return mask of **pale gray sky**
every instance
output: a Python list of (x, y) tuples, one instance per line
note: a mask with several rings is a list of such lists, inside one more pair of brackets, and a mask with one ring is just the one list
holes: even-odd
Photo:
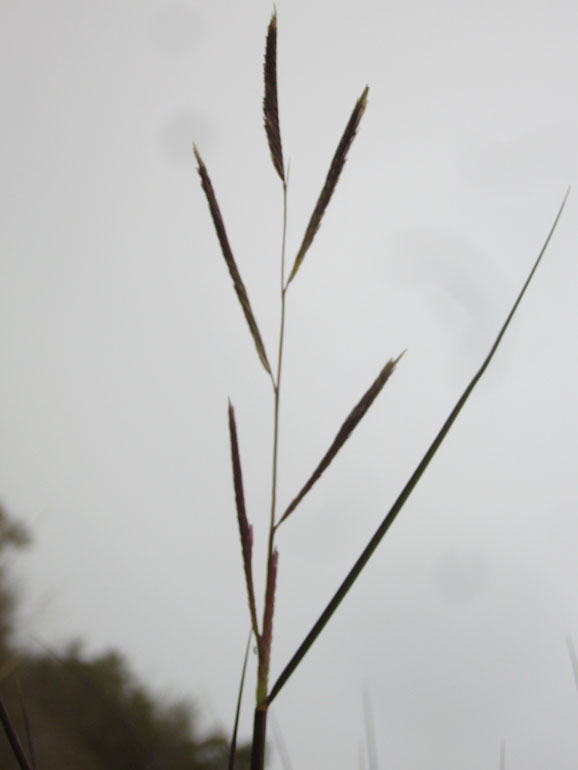
[[(255, 526), (257, 578), (262, 578), (269, 490), (272, 398), (223, 263), (193, 162), (193, 139), (205, 159), (270, 357), (277, 337), (281, 190), (267, 150), (261, 113), (264, 36), (273, 6), (268, 2), (64, 1), (18, 3), (4, 0), (1, 13), (3, 137), (0, 153), (3, 224), (0, 237), (0, 497), (11, 513), (31, 524), (35, 546), (17, 566), (25, 602), (23, 639), (53, 645), (78, 634), (95, 650), (112, 645), (124, 651), (147, 682), (198, 699), (206, 720), (230, 730), (248, 621), (234, 508), (226, 418), (227, 396), (236, 408), (250, 518)], [(578, 180), (578, 104), (576, 100), (578, 5), (569, 1), (406, 2), (278, 0), (279, 101), (284, 155), (291, 160), (288, 251), (292, 261), (344, 125), (367, 82), (370, 104), (322, 228), (289, 294), (281, 446), (280, 502), (289, 500), (325, 451), (340, 423), (389, 357), (409, 348), (396, 373), (338, 459), (279, 535), (280, 569), (272, 670), (273, 679), (297, 647), (378, 524), (488, 348), (547, 234), (566, 187)], [(578, 636), (577, 341), (578, 207), (573, 193), (542, 267), (492, 367), (371, 564), (274, 706), (295, 768), (357, 768), (364, 734), (362, 689), (371, 695), (381, 769), (498, 768), (500, 739), (505, 739), (507, 768), (574, 770), (578, 753), (578, 700), (564, 635)], [(250, 737), (253, 668), (242, 719), (242, 737)]]

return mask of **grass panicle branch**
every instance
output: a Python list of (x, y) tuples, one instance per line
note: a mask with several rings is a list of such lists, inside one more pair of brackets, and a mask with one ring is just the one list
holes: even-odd
[(235, 496), (243, 559), (252, 627), (259, 646), (261, 647), (252, 574), (252, 558), (253, 530), (247, 519), (241, 466), (234, 409), (230, 401), (228, 412)]
[(265, 88), (263, 107), (265, 128), (273, 164), (281, 180), (285, 183), (285, 177), (278, 111), (276, 54), (277, 50), (277, 26), (276, 11), (274, 11), (267, 31), (264, 72)]
[(335, 153), (323, 187), (309, 222), (303, 239), (287, 282), (287, 286), (293, 280), (320, 226), (324, 214), (334, 192), (346, 161), (349, 150), (355, 137), (362, 117), (367, 105), (368, 89), (367, 85), (355, 106)]
[(424, 473), (472, 392), (488, 367), (537, 269), (555, 230), (569, 195), (569, 189), (565, 195), (549, 233), (534, 265), (483, 363), (467, 386), (417, 467), (358, 559), (305, 639), (287, 665), (273, 686), (266, 701), (268, 705), (273, 701), (325, 627), (340, 604), (375, 551)]
[(325, 471), (361, 420), (388, 380), (402, 356), (403, 352), (397, 359), (388, 361), (372, 384), (346, 418), (331, 445), (309, 479), (298, 494), (289, 505), (277, 524), (277, 527), (291, 514)]
[(262, 659), (259, 666), (257, 696), (257, 703), (263, 701), (267, 693), (268, 677), (270, 662), (273, 631), (273, 623), (275, 594), (278, 566), (278, 550), (274, 549), (269, 560), (267, 575), (266, 597), (264, 611), (262, 645)]
[[(282, 182), (283, 190), (283, 222), (281, 244), (280, 275), (280, 316), (276, 378), (274, 382), (273, 435), (271, 481), (271, 498), (269, 532), (267, 551), (264, 612), (263, 617), (263, 652), (259, 662), (257, 678), (257, 703), (265, 697), (267, 692), (272, 640), (278, 558), (278, 551), (274, 548), (279, 446), (279, 422), (285, 325), (286, 292), (284, 283), (287, 222), (287, 193), (288, 171), (285, 175), (278, 114), (276, 50), (277, 52), (277, 26), (276, 11), (274, 11), (267, 31), (265, 58), (263, 112), (266, 133), (273, 164)], [(266, 720), (256, 716), (255, 729), (265, 729)], [(257, 755), (261, 757), (261, 749), (257, 749)]]
[(197, 167), (203, 189), (205, 193), (214, 225), (225, 261), (228, 267), (239, 301), (241, 305), (257, 350), (260, 359), (266, 371), (272, 376), (271, 370), (263, 343), (249, 300), (245, 287), (239, 272), (230, 247), (224, 224), (211, 181), (204, 163), (195, 145), (192, 145), (197, 162)]

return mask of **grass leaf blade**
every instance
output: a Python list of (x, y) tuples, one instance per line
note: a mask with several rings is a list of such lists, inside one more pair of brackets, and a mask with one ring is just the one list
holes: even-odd
[(234, 770), (235, 766), (235, 762), (237, 741), (238, 728), (240, 716), (242, 698), (244, 687), (245, 676), (253, 631), (251, 630), (249, 634), (246, 646), (238, 695), (233, 729), (229, 753), (228, 770)]
[(251, 308), (247, 293), (234, 259), (229, 243), (223, 221), (211, 181), (203, 161), (195, 145), (193, 145), (194, 152), (198, 166), (197, 170), (201, 179), (201, 183), (207, 199), (211, 215), (221, 247), (222, 252), (230, 273), (235, 289), (246, 319), (260, 359), (266, 371), (272, 376), (271, 370), (259, 330)]
[(285, 183), (284, 167), (278, 111), (276, 54), (277, 46), (277, 30), (276, 11), (274, 11), (267, 32), (264, 74), (264, 82), (265, 86), (263, 106), (265, 128), (273, 164), (282, 181)]
[(335, 189), (346, 161), (347, 155), (358, 129), (362, 117), (367, 105), (368, 86), (367, 85), (355, 106), (333, 158), (323, 187), (310, 220), (291, 272), (287, 281), (287, 286), (292, 281), (300, 266), (320, 226), (323, 216)]
[(298, 494), (290, 504), (276, 526), (280, 525), (293, 511), (321, 476), (350, 436), (382, 389), (394, 370), (401, 356), (396, 359), (388, 361), (372, 384), (346, 418), (331, 445), (309, 479)]
[(260, 638), (258, 628), (255, 598), (252, 575), (252, 552), (253, 534), (251, 525), (249, 525), (246, 513), (241, 466), (240, 459), (234, 410), (230, 400), (228, 410), (234, 485), (238, 522), (241, 540), (243, 561), (247, 587), (248, 598), (253, 631), (258, 642)]
[(268, 706), (283, 687), (324, 628), (347, 593), (371, 557), (395, 519), (431, 461), (475, 387), (488, 367), (534, 275), (555, 230), (569, 195), (568, 189), (544, 244), (532, 269), (483, 363), (466, 388), (414, 472), (358, 559), (299, 648), (289, 662), (273, 686), (265, 702)]

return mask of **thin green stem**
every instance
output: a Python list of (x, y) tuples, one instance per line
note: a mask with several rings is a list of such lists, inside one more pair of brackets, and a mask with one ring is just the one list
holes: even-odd
[(277, 486), (278, 453), (279, 433), (279, 412), (283, 355), (283, 348), (285, 324), (285, 304), (286, 288), (284, 284), (286, 232), (287, 222), (287, 183), (283, 182), (283, 225), (281, 259), (280, 282), (281, 313), (279, 338), (277, 371), (275, 391), (273, 458), (271, 511), (270, 528), (269, 558), (272, 552), (276, 508)]
[[(270, 520), (267, 559), (267, 586), (264, 607), (263, 630), (265, 634), (265, 621), (268, 612), (273, 613), (274, 596), (269, 594), (275, 591), (275, 583), (269, 579), (272, 567), (272, 560), (274, 548), (275, 524), (278, 472), (279, 422), (284, 335), (285, 327), (285, 299), (287, 287), (285, 285), (285, 255), (287, 223), (287, 177), (283, 182), (283, 220), (280, 279), (280, 322), (277, 369), (276, 379), (273, 384), (274, 388), (274, 417), (272, 467), (271, 498)], [(268, 651), (264, 650), (260, 660), (258, 679), (258, 703), (267, 696), (267, 683), (270, 658), (270, 640), (263, 639), (263, 647), (269, 647)]]

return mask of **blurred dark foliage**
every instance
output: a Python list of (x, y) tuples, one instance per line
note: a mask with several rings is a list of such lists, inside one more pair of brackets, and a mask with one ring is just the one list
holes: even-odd
[[(0, 506), (0, 696), (34, 770), (54, 768), (61, 770), (226, 770), (228, 763), (228, 738), (216, 733), (200, 736), (196, 730), (194, 709), (188, 701), (172, 702), (154, 696), (136, 680), (124, 658), (114, 650), (93, 657), (85, 654), (80, 643), (71, 643), (63, 652), (22, 650), (13, 642), (16, 599), (10, 585), (6, 567), (6, 555), (11, 549), (26, 546), (30, 540), (25, 528), (11, 520)], [(18, 765), (3, 729), (0, 726), (0, 770), (18, 770)], [(245, 746), (238, 750), (236, 770), (248, 770), (250, 763), (250, 748)]]

